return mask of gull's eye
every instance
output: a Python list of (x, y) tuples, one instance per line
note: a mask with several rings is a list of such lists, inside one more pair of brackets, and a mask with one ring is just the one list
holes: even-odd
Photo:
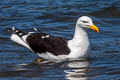
[(81, 21), (84, 23), (89, 23), (86, 21)]

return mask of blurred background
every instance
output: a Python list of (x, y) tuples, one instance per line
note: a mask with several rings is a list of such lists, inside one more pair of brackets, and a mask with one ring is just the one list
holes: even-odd
[[(27, 80), (120, 80), (120, 0), (68, 0), (70, 1), (64, 0), (0, 0), (0, 79), (3, 80), (14, 80), (18, 79)], [(82, 61), (77, 60), (58, 64), (51, 63), (42, 65), (33, 63), (35, 62), (33, 61), (38, 58), (38, 56), (27, 49), (11, 41), (10, 40), (10, 34), (8, 31), (11, 27), (15, 27), (25, 31), (33, 31), (33, 27), (37, 27), (39, 30), (43, 32), (51, 35), (64, 37), (70, 39), (72, 39), (76, 22), (79, 17), (85, 15), (91, 17), (93, 20), (94, 24), (100, 28), (100, 32), (98, 33), (93, 32), (95, 31), (89, 30), (89, 35), (91, 42), (91, 53), (90, 60), (86, 60)], [(68, 65), (63, 65), (66, 64)]]

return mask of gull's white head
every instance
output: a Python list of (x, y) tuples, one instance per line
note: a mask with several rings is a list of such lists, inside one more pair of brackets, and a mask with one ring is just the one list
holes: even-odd
[(79, 18), (77, 22), (77, 24), (80, 28), (81, 27), (85, 29), (89, 29), (88, 28), (92, 29), (96, 32), (99, 32), (98, 26), (97, 28), (93, 23), (91, 18), (86, 16), (83, 16)]

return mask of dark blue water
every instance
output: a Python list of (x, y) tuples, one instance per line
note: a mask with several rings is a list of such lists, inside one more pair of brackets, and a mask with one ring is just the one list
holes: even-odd
[[(118, 0), (68, 0), (70, 1), (64, 0), (11, 0), (0, 0), (0, 79), (3, 80), (120, 80), (120, 1)], [(42, 32), (47, 33), (52, 35), (64, 37), (70, 39), (72, 38), (76, 21), (79, 17), (84, 15), (89, 16), (93, 19), (94, 24), (97, 25), (100, 29), (100, 33), (95, 33), (94, 31), (90, 30), (89, 29), (89, 34), (91, 41), (91, 45), (92, 49), (91, 54), (91, 59), (82, 61), (77, 60), (68, 62), (58, 63), (47, 63), (39, 64), (35, 63), (35, 59), (39, 58), (38, 57), (27, 49), (9, 40), (10, 34), (8, 31), (13, 26), (25, 31), (33, 31), (32, 27), (38, 27)]]

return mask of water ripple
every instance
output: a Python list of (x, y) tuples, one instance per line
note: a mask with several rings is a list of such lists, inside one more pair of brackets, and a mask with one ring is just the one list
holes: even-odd
[[(68, 0), (70, 1), (62, 0), (57, 1), (55, 0), (17, 0), (0, 0), (0, 33), (1, 31), (0, 38), (0, 78), (1, 80), (6, 79), (13, 79), (11, 80), (18, 79), (33, 79), (40, 80), (38, 79), (47, 80), (55, 80), (57, 79), (62, 80), (66, 79), (73, 80), (73, 79), (86, 80), (90, 79), (91, 80), (119, 80), (120, 76), (119, 77), (120, 71), (119, 73), (120, 63), (120, 54), (119, 56), (120, 50), (120, 34), (120, 26), (119, 28), (120, 22), (120, 1), (118, 0), (107, 1), (103, 0)], [(10, 33), (7, 31), (13, 26), (25, 31), (33, 31), (33, 27), (37, 27), (42, 32), (57, 36), (65, 37), (66, 38), (71, 39), (73, 35), (75, 24), (78, 18), (84, 15), (86, 15), (91, 17), (96, 25), (100, 28), (100, 33), (96, 33), (91, 30), (89, 30), (89, 34), (91, 42), (91, 61), (76, 61), (66, 63), (62, 63), (67, 65), (61, 66), (61, 64), (46, 64), (42, 65), (33, 63), (36, 58), (38, 58), (38, 56), (37, 56), (28, 50), (21, 46), (10, 41)]]

